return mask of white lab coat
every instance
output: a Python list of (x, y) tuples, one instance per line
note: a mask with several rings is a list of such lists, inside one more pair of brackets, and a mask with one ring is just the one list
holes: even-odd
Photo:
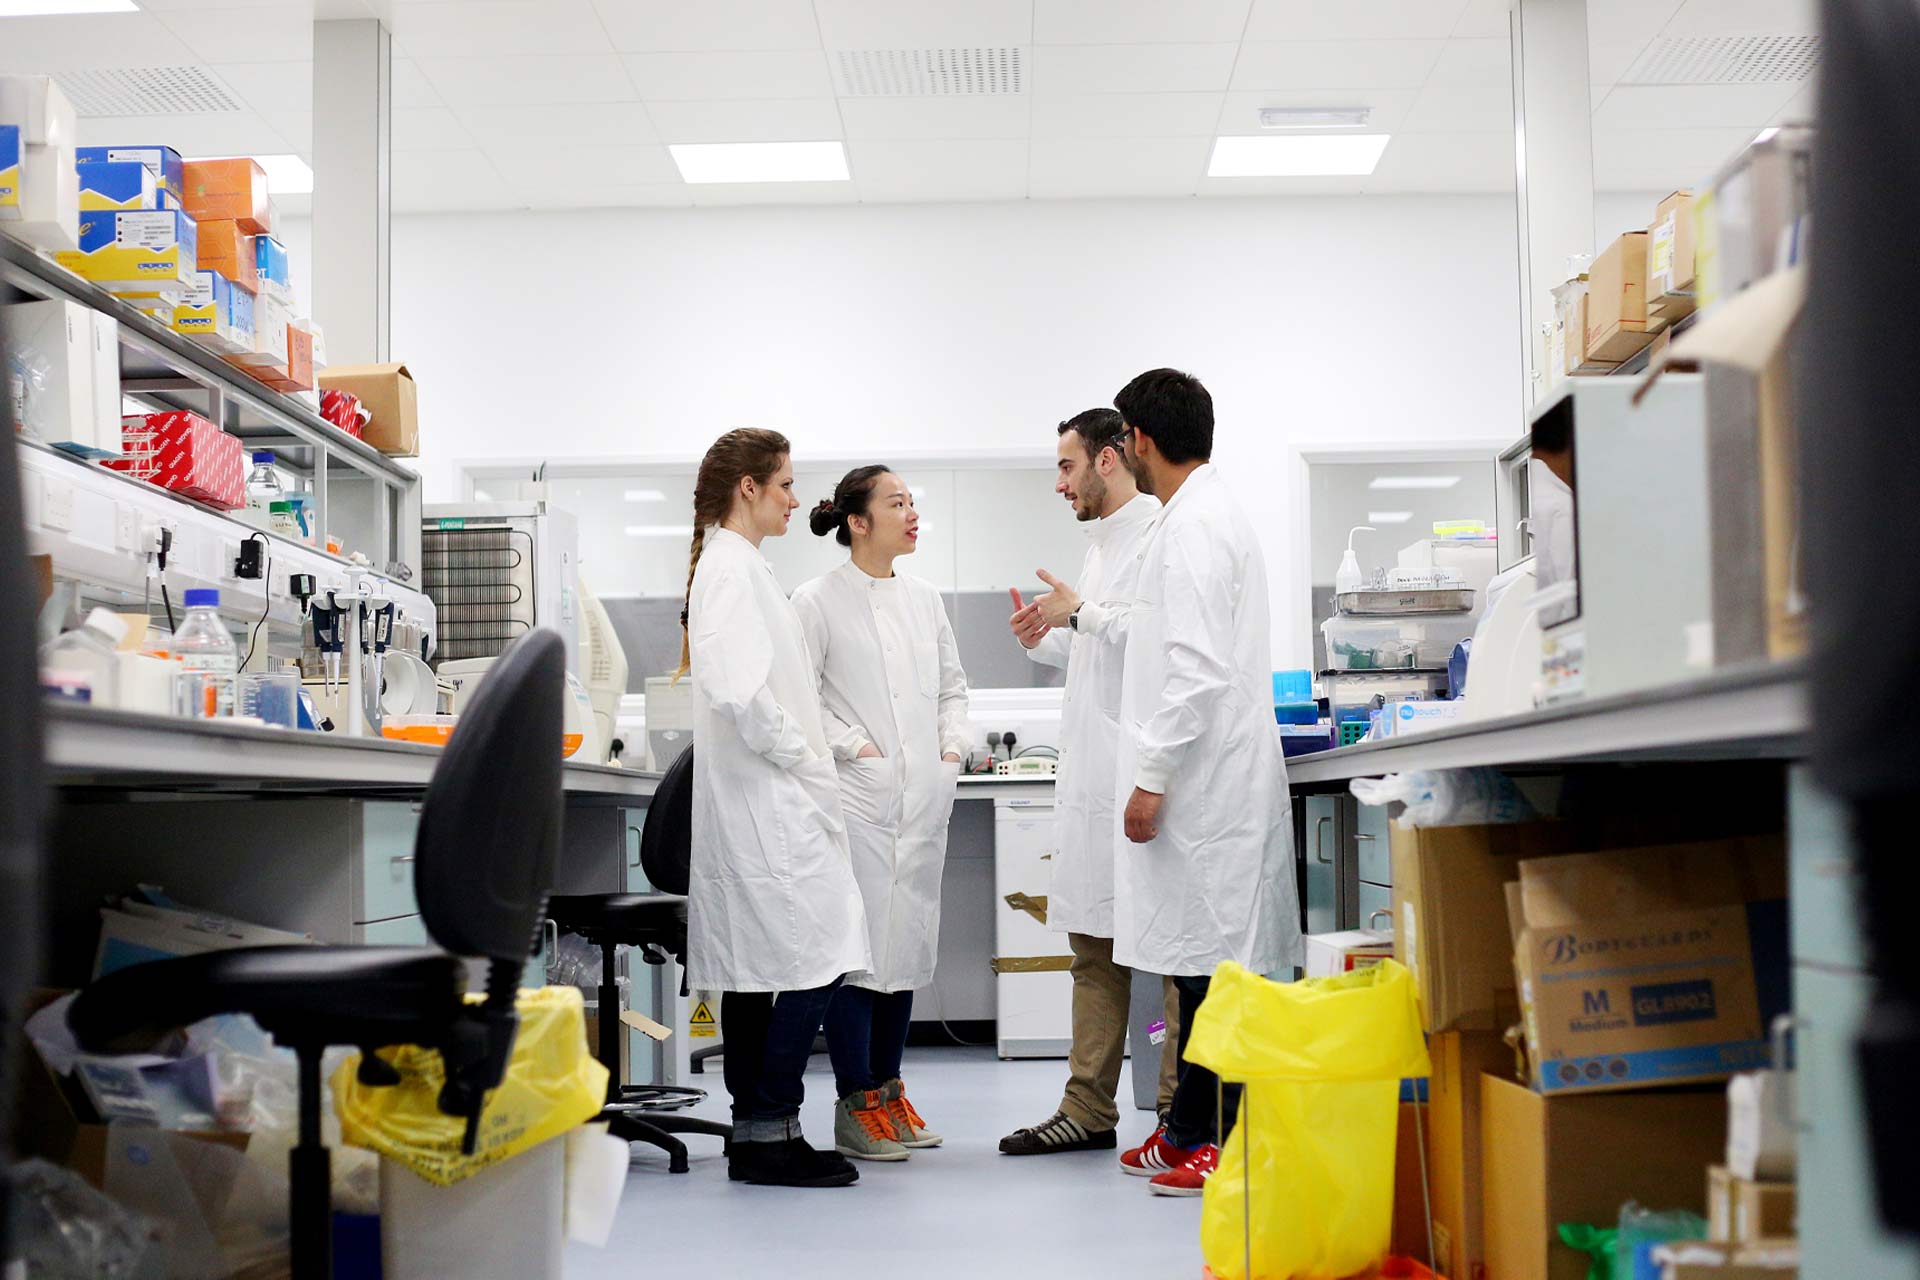
[(1540, 459), (1530, 459), (1528, 469), (1530, 509), (1529, 533), (1536, 562), (1536, 583), (1541, 588), (1570, 580), (1575, 574), (1574, 522), (1574, 497), (1571, 488)]
[[(1259, 540), (1215, 466), (1199, 467), (1153, 520), (1139, 555), (1139, 579), (1128, 631), (1117, 785), (1121, 811), (1114, 822), (1120, 850), (1115, 899), (1115, 962), (1170, 976), (1205, 976), (1229, 958), (1257, 973), (1275, 973), (1298, 963), (1300, 933), (1290, 806), (1281, 741), (1272, 710), (1267, 579)], [(1165, 796), (1155, 840), (1141, 846), (1125, 839), (1124, 803), (1136, 786)]]
[[(854, 871), (866, 908), (872, 967), (849, 980), (855, 985), (885, 992), (911, 991), (929, 985), (934, 975), (939, 940), (940, 896), (948, 830), (960, 767), (941, 758), (949, 752), (964, 757), (970, 746), (967, 684), (953, 631), (937, 588), (915, 577), (873, 578), (850, 562), (798, 588), (793, 598), (818, 673), (828, 740), (837, 765)], [(869, 743), (881, 752), (879, 758), (857, 758)]]
[(1144, 537), (1161, 503), (1144, 493), (1086, 528), (1091, 543), (1075, 586), (1082, 598), (1078, 629), (1056, 628), (1027, 653), (1034, 662), (1067, 669), (1059, 735), (1060, 767), (1055, 786), (1056, 842), (1047, 907), (1049, 928), (1108, 939), (1114, 936), (1116, 774), (1128, 616), (1137, 583)]
[(709, 530), (692, 585), (689, 616), (695, 755), (690, 872), (688, 981), (694, 987), (746, 993), (814, 989), (869, 966), (865, 916), (851, 863), (838, 785), (822, 722), (817, 680), (799, 619), (758, 548), (735, 533), (718, 527)]

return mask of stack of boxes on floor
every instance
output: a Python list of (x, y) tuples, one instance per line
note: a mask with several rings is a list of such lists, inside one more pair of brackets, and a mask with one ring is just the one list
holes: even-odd
[[(1752, 1206), (1714, 1215), (1715, 1240), (1689, 1246), (1675, 1280), (1777, 1280), (1793, 1271), (1792, 1184), (1730, 1176), (1728, 1078), (1770, 1062), (1769, 1022), (1788, 1007), (1784, 843), (1777, 833), (1704, 840), (1697, 824), (1666, 830), (1638, 813), (1630, 827), (1615, 819), (1392, 830), (1396, 956), (1414, 972), (1421, 994), (1433, 1067), (1427, 1123), (1434, 1270), (1456, 1280), (1583, 1280), (1590, 1258), (1559, 1240), (1562, 1223), (1613, 1228), (1627, 1203), (1708, 1216), (1709, 1186), (1727, 1188), (1724, 1203)], [(1400, 1229), (1396, 1247), (1426, 1258), (1425, 1233)], [(1402, 1197), (1421, 1195), (1417, 1172), (1401, 1177)]]

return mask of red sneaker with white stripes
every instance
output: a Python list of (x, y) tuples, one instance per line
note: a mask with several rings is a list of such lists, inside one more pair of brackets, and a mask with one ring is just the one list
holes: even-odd
[(1196, 1197), (1202, 1195), (1207, 1180), (1218, 1166), (1220, 1151), (1219, 1146), (1209, 1143), (1197, 1148), (1186, 1162), (1179, 1167), (1156, 1176), (1150, 1184), (1149, 1190), (1156, 1195), (1180, 1197)]
[(1162, 1125), (1140, 1146), (1128, 1150), (1121, 1155), (1120, 1160), (1123, 1171), (1131, 1175), (1152, 1178), (1182, 1166), (1192, 1157), (1198, 1148), (1180, 1148), (1166, 1141), (1166, 1127)]

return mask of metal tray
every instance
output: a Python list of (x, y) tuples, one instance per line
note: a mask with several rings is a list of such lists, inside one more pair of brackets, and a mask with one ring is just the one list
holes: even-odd
[(1357, 616), (1397, 616), (1469, 612), (1473, 609), (1475, 593), (1470, 587), (1457, 589), (1365, 590), (1338, 594), (1334, 600), (1340, 613)]

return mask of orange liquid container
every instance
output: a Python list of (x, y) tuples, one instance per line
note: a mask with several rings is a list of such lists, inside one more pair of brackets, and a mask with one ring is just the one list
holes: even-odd
[(390, 716), (383, 723), (381, 729), (383, 737), (393, 740), (437, 746), (444, 746), (451, 736), (459, 717), (452, 715), (414, 715), (410, 716)]

